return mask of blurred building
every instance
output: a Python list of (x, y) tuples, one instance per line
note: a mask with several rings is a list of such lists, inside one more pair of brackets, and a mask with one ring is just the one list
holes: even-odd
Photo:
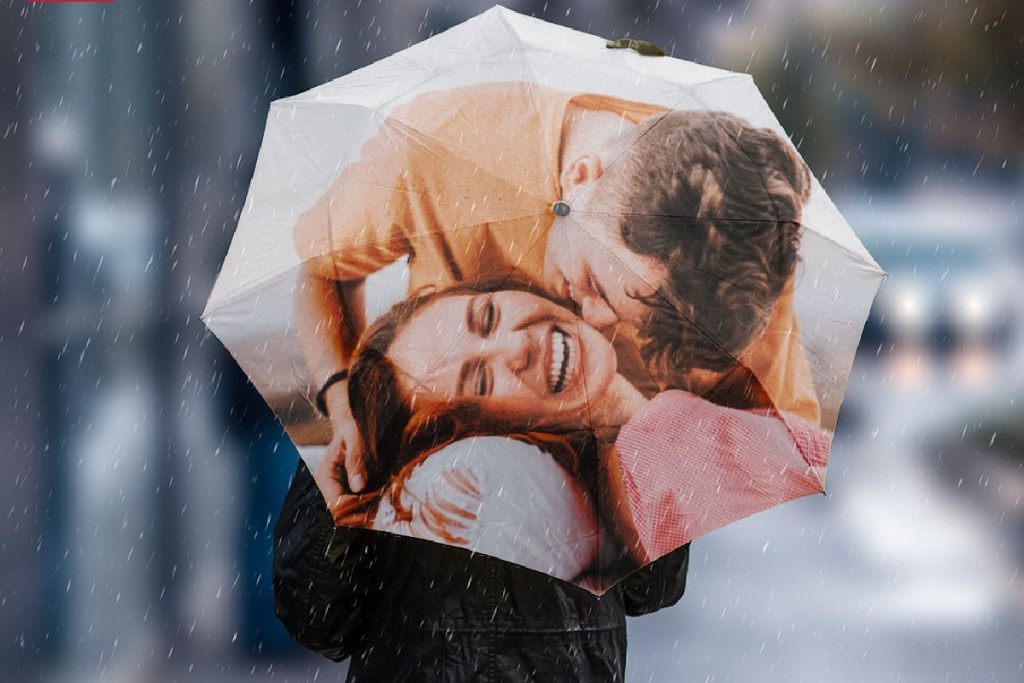
[(1020, 68), (1024, 55), (1020, 34), (1024, 18), (1020, 5), (1007, 0), (937, 4), (926, 0), (870, 1), (854, 5), (828, 0), (813, 2), (754, 0), (734, 20), (740, 27), (717, 25), (714, 42), (722, 65), (752, 72), (781, 121), (828, 190), (850, 192), (861, 186), (880, 192), (935, 186), (1013, 185), (1019, 179), (1024, 158), (1024, 113), (1020, 106)]
[[(374, 61), (488, 8), (491, 2), (258, 0), (179, 0), (158, 5), (8, 2), (0, 25), (0, 284), (0, 359), (9, 468), (0, 483), (7, 519), (0, 542), (0, 680), (136, 680), (274, 677), (275, 667), (296, 667), (298, 678), (336, 678), (342, 669), (301, 656), (272, 617), (269, 580), (270, 533), (296, 457), (281, 429), (221, 347), (198, 321), (246, 195), (269, 103)], [(945, 467), (920, 435), (941, 432), (946, 455), (961, 434), (970, 434), (968, 453), (985, 452), (984, 417), (1002, 411), (1002, 425), (1020, 416), (1020, 343), (1017, 337), (988, 360), (996, 370), (970, 389), (953, 365), (868, 349), (855, 372), (838, 439), (835, 504), (814, 503), (822, 527), (801, 520), (765, 539), (763, 528), (749, 525), (701, 541), (690, 595), (681, 607), (634, 626), (630, 670), (651, 680), (742, 678), (747, 666), (765, 680), (948, 680), (1009, 681), (1019, 657), (1002, 646), (1021, 634), (1019, 560), (998, 550), (1002, 534), (1019, 534), (1019, 521), (1002, 528), (986, 513), (960, 530), (992, 545), (910, 544), (907, 537), (932, 540), (927, 513), (952, 490), (942, 521), (951, 527), (974, 520), (970, 508), (1019, 511), (1014, 479), (984, 468)], [(508, 6), (595, 34), (644, 36), (680, 57), (751, 72), (825, 187), (857, 216), (853, 227), (878, 231), (871, 248), (900, 243), (905, 208), (932, 191), (955, 204), (963, 193), (984, 204), (972, 216), (1019, 216), (1024, 139), (1020, 91), (1024, 7), (1004, 0), (939, 4), (918, 0), (859, 4), (781, 0), (647, 1), (523, 0)], [(959, 581), (964, 598), (921, 630), (923, 604), (943, 604), (927, 581)], [(897, 501), (906, 520), (925, 510), (923, 526), (877, 534), (875, 512)], [(942, 240), (927, 227), (901, 263), (913, 272)], [(1020, 220), (1007, 220), (998, 257), (1021, 264)], [(981, 481), (969, 496), (943, 471)], [(944, 264), (960, 267), (964, 250), (954, 245)], [(988, 443), (1003, 454), (1017, 442), (1003, 436)], [(886, 495), (900, 476), (910, 498)], [(921, 663), (894, 663), (905, 645)], [(814, 575), (840, 595), (813, 592)], [(995, 254), (982, 250), (980, 271), (991, 270)], [(927, 378), (915, 386), (899, 362)], [(1020, 305), (1002, 315), (1017, 324)], [(983, 568), (962, 560), (973, 551)]]
[(41, 409), (46, 384), (40, 379), (43, 368), (37, 345), (40, 323), (37, 311), (45, 297), (42, 246), (33, 229), (36, 222), (42, 220), (36, 190), (29, 167), (29, 119), (33, 116), (31, 61), (23, 58), (34, 42), (21, 21), (0, 22), (0, 297), (0, 385), (4, 398), (0, 405), (0, 429), (6, 441), (4, 476), (0, 476), (0, 498), (6, 511), (0, 527), (0, 545), (3, 561), (0, 565), (0, 679), (13, 680), (38, 650), (44, 627), (44, 579), (38, 552), (49, 519), (48, 506), (51, 499)]

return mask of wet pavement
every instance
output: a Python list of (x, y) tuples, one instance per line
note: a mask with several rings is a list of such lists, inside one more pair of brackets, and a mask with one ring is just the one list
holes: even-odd
[(629, 681), (797, 681), (934, 683), (1007, 682), (1024, 680), (1024, 591), (1016, 553), (1019, 527), (986, 512), (936, 465), (931, 436), (941, 430), (954, 432), (974, 416), (1012, 406), (1017, 387), (1004, 379), (1016, 377), (1017, 357), (946, 359), (939, 363), (910, 350), (856, 365), (832, 453), (828, 478), (829, 495), (797, 500), (708, 535), (694, 543), (688, 593), (677, 607), (630, 623)]

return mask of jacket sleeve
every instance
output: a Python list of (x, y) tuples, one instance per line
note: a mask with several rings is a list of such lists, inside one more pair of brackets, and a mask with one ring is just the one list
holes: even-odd
[(632, 574), (621, 583), (627, 616), (641, 616), (676, 604), (685, 592), (689, 560), (690, 543), (670, 552)]
[(332, 517), (308, 468), (301, 458), (274, 530), (274, 550), (272, 576), (275, 612), (293, 639), (304, 646), (337, 662), (351, 655), (362, 634), (360, 626), (367, 584), (365, 573), (373, 569), (374, 557), (371, 532), (335, 526)]

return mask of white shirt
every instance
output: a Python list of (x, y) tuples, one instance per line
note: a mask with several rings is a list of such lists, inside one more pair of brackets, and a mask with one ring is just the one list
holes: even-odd
[(581, 486), (547, 453), (535, 446), (503, 437), (473, 437), (455, 443), (429, 456), (407, 478), (401, 496), (401, 504), (411, 512), (411, 519), (399, 521), (389, 494), (382, 498), (374, 523), (375, 529), (454, 545), (516, 563), (567, 581), (573, 580), (594, 563), (600, 544), (600, 533), (593, 503)]

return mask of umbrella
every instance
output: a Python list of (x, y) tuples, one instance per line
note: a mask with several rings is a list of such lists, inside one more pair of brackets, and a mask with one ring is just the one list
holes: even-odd
[(203, 317), (267, 400), (313, 471), (339, 524), (365, 526), (461, 546), (537, 569), (600, 593), (642, 565), (708, 531), (793, 498), (823, 491), (829, 445), (859, 337), (882, 273), (793, 148), (750, 77), (670, 58), (640, 41), (608, 41), (497, 8), (363, 69), (273, 105), (245, 207)]

